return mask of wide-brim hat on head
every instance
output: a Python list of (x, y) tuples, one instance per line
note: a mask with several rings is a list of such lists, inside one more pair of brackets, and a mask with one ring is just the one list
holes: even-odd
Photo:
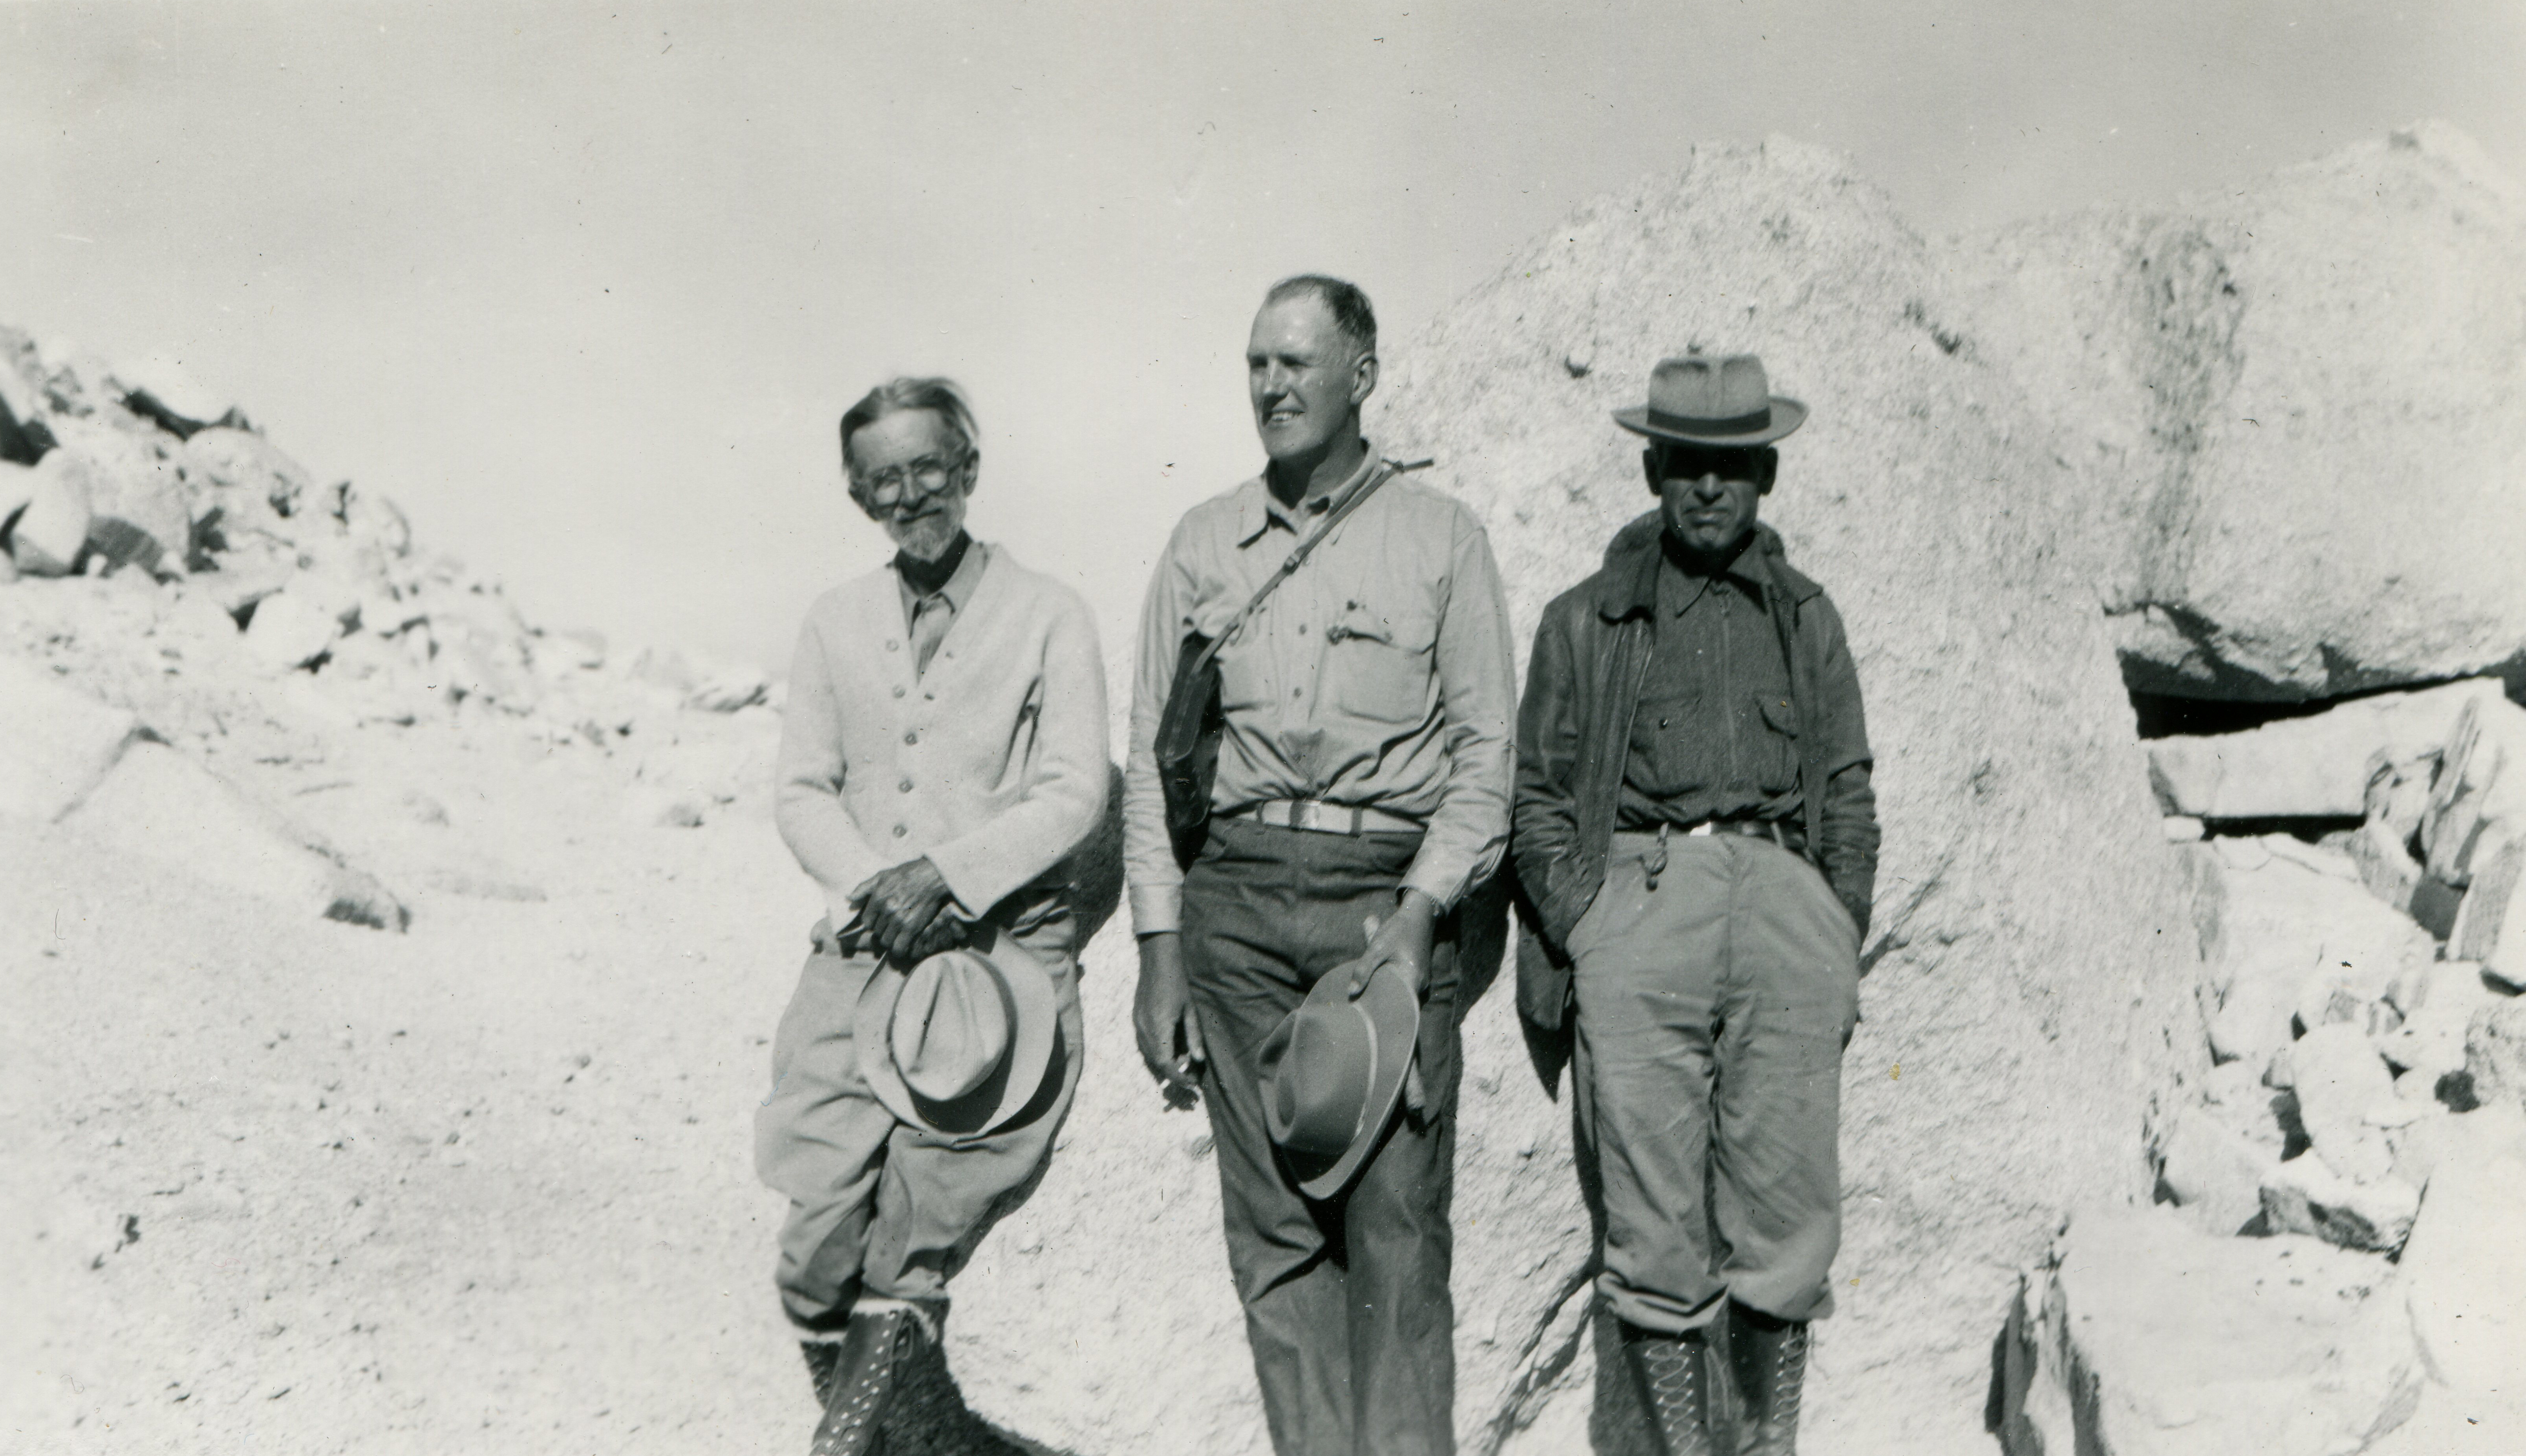
[(1646, 406), (1614, 411), (1615, 422), (1628, 430), (1659, 439), (1716, 447), (1747, 447), (1767, 444), (1793, 432), (1806, 420), (1807, 408), (1797, 400), (1770, 393), (1766, 373), (1759, 357), (1750, 353), (1716, 357), (1694, 355), (1662, 359), (1651, 374)]
[(853, 1029), (859, 1071), (880, 1102), (905, 1123), (949, 1137), (978, 1136), (1007, 1124), (1033, 1102), (1053, 1064), (1058, 1037), (1058, 1013), (1051, 974), (1038, 959), (993, 926), (978, 925), (969, 945), (932, 955), (906, 971), (882, 963), (873, 971), (856, 1006)]
[(1317, 981), (1302, 1004), (1274, 1029), (1259, 1048), (1258, 1063), (1268, 1133), (1297, 1176), (1300, 1191), (1315, 1200), (1334, 1197), (1348, 1184), (1393, 1117), (1416, 1045), (1420, 1012), (1416, 996), (1399, 975), (1380, 971), (1355, 1001), (1346, 995), (1355, 961), (1330, 971)]

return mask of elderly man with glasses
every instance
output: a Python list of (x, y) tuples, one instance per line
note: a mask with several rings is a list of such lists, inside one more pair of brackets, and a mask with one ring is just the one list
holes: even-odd
[[(981, 460), (970, 407), (948, 379), (903, 377), (879, 386), (842, 415), (838, 432), (852, 498), (896, 543), (890, 563), (822, 596), (810, 610), (793, 658), (778, 766), (777, 826), (822, 894), (827, 913), (774, 1044), (774, 1090), (757, 1116), (757, 1169), (789, 1201), (775, 1282), (826, 1412), (811, 1448), (820, 1456), (855, 1456), (875, 1442), (896, 1366), (922, 1343), (935, 1344), (950, 1280), (989, 1228), (1038, 1182), (1077, 1086), (1081, 1062), (1072, 857), (1101, 822), (1107, 788), (1104, 670), (1089, 613), (1080, 596), (963, 529)], [(1051, 974), (1059, 1035), (1043, 1088), (1006, 1122), (956, 1136), (899, 1120), (871, 1084), (852, 1023), (881, 965), (908, 968), (969, 939), (1013, 941)], [(901, 1057), (901, 1025), (877, 1055)]]

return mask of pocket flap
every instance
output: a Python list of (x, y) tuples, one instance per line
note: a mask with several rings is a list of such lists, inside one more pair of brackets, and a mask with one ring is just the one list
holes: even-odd
[(1422, 603), (1394, 604), (1353, 600), (1346, 603), (1327, 629), (1328, 640), (1336, 643), (1354, 638), (1372, 640), (1408, 652), (1426, 652), (1434, 645), (1437, 628), (1436, 616)]
[(1789, 736), (1796, 736), (1800, 730), (1796, 704), (1791, 699), (1781, 694), (1756, 694), (1756, 700), (1764, 721), (1775, 730)]

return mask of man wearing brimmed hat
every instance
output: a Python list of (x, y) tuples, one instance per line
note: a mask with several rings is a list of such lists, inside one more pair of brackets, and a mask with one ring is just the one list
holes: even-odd
[(1599, 1293), (1613, 1314), (1653, 1428), (1669, 1456), (1711, 1451), (1708, 1347), (1723, 1345), (1749, 1428), (1742, 1452), (1780, 1456), (1792, 1451), (1810, 1322), (1831, 1312), (1829, 1275), (1840, 1237), (1839, 1060), (1857, 1017), (1858, 948), (1869, 915), (1878, 840), (1859, 684), (1840, 617), (1819, 585), (1787, 566), (1778, 535), (1755, 520), (1778, 471), (1775, 443), (1804, 422), (1805, 406), (1771, 392), (1759, 358), (1669, 358), (1655, 367), (1645, 407), (1617, 411), (1616, 423), (1650, 441), (1642, 459), (1658, 508), (1618, 531), (1600, 571), (1547, 605), (1539, 627), (1519, 722), (1514, 854), (1531, 931), (1520, 945), (1519, 1010), (1540, 1032), (1569, 1035), (1578, 1125), (1600, 1182), (1605, 1234)]
[[(1501, 586), (1484, 530), (1460, 502), (1383, 462), (1361, 433), (1360, 413), (1378, 378), (1374, 312), (1357, 286), (1307, 275), (1269, 289), (1247, 340), (1248, 398), (1269, 462), (1262, 474), (1187, 512), (1157, 564), (1141, 620), (1124, 810), (1128, 882), (1142, 965), (1135, 1027), (1143, 1059), (1175, 1099), (1199, 1091), (1214, 1129), (1229, 1253), (1275, 1449), (1288, 1456), (1411, 1456), (1451, 1451), (1453, 1389), (1450, 1204), (1458, 1035), (1458, 944), (1479, 920), (1463, 903), (1497, 868), (1507, 830), (1513, 668)], [(1218, 643), (1216, 775), (1194, 808), (1208, 813), (1196, 849), (1173, 833), (1157, 744), (1189, 640)]]
[(823, 1416), (811, 1448), (819, 1456), (854, 1456), (875, 1442), (898, 1363), (937, 1336), (949, 1282), (989, 1228), (1038, 1181), (1079, 1080), (1082, 1050), (1070, 857), (1100, 824), (1107, 787), (1104, 667), (1082, 598), (962, 528), (980, 464), (971, 410), (949, 380), (904, 377), (878, 386), (841, 417), (839, 440), (852, 497), (897, 543), (890, 563), (826, 594), (811, 608), (793, 659), (777, 771), (779, 829), (822, 893), (827, 912), (774, 1043), (772, 1091), (757, 1117), (757, 1169), (788, 1200), (776, 1280), (790, 1331), (802, 1342)]

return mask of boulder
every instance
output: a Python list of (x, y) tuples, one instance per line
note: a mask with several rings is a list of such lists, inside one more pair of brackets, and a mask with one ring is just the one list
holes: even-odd
[(2405, 837), (2396, 834), (2385, 822), (2372, 818), (2345, 837), (2341, 845), (2352, 864), (2363, 888), (2391, 909), (2411, 915), (2425, 871), (2407, 850)]
[(2194, 1104), (2176, 1113), (2165, 1138), (2160, 1176), (2164, 1192), (2195, 1226), (2209, 1233), (2232, 1235), (2242, 1231), (2262, 1210), (2261, 1184), (2266, 1174), (2281, 1166), (2282, 1140), (2276, 1126), (2263, 1137), (2208, 1107)]
[(48, 460), (59, 457), (64, 469), (79, 472), (91, 511), (86, 542), (94, 553), (117, 567), (133, 567), (166, 579), (182, 576), (191, 542), (191, 515), (184, 488), (177, 468), (143, 439), (87, 422), (75, 430), (65, 424), (66, 442)]
[(689, 710), (720, 713), (732, 713), (765, 701), (769, 686), (768, 679), (760, 670), (748, 668), (728, 668), (716, 673), (685, 695), (682, 706)]
[(2464, 1068), (2474, 1098), (2483, 1106), (2510, 1106), (2526, 1109), (2526, 999), (2503, 996), (2476, 1010), (2466, 1028)]
[(2055, 1267), (2028, 1276), (2001, 1341), (1994, 1425), (2005, 1456), (2331, 1456), (2358, 1450), (2405, 1421), (2420, 1398), (2423, 1376), (2404, 1306), (2384, 1260), (2293, 1234), (2243, 1240), (2206, 1235), (2159, 1210), (2083, 1213), (2062, 1235)]
[(249, 427), (243, 413), (230, 398), (204, 385), (191, 374), (177, 354), (156, 349), (136, 361), (118, 366), (113, 375), (127, 409), (182, 439), (213, 425)]
[(2417, 833), (2431, 877), (2454, 887), (2467, 886), (2477, 866), (2487, 866), (2503, 845), (2526, 835), (2526, 710), (2502, 699), (2468, 702), (2442, 750), (2440, 767)]
[(2311, 1151), (2269, 1169), (2259, 1187), (2265, 1226), (2271, 1232), (2308, 1234), (2343, 1248), (2390, 1253), (2402, 1246), (2420, 1203), (2416, 1188), (2389, 1172), (2364, 1181), (2355, 1181), (2333, 1170), (2319, 1152)]
[(0, 655), (0, 818), (51, 823), (79, 804), (146, 731), (132, 714), (98, 702), (71, 688), (42, 666)]
[(2411, 997), (2398, 1029), (2373, 1042), (2390, 1064), (2432, 1079), (2464, 1069), (2466, 1034), (2475, 1015), (2502, 999), (2486, 983), (2479, 964), (2446, 960), (2429, 964), (2418, 994)]
[[(2127, 544), (2108, 602), (2135, 688), (2183, 696), (2296, 700), (2526, 667), (2526, 575), (2515, 570), (2515, 542), (2526, 537), (2526, 196), (2464, 135), (2431, 123), (2242, 186), (2146, 211), (2102, 209), (2010, 226), (1965, 246), (1955, 267), (1975, 280), (1980, 308), (1956, 325), (2056, 412), (2066, 455), (2119, 518)], [(2396, 481), (2393, 512), (2374, 510), (2379, 480)]]
[(314, 477), (293, 459), (260, 434), (246, 429), (223, 426), (202, 429), (184, 441), (183, 462), (203, 478), (232, 512), (244, 508), (248, 517), (272, 516), (284, 519), (297, 515), (302, 501), (315, 490)]
[(2392, 1151), (2378, 1127), (2367, 1117), (2372, 1109), (2394, 1102), (2393, 1078), (2364, 1031), (2348, 1025), (2336, 1024), (2314, 1029), (2291, 1047), (2292, 1090), (2296, 1093), (2300, 1121), (2316, 1151), (2324, 1155), (2330, 1167), (2355, 1182), (2372, 1182), (2390, 1174)]
[(77, 570), (92, 519), (86, 474), (68, 453), (58, 449), (46, 453), (27, 481), (28, 498), (9, 531), (9, 550), (18, 573), (32, 577), (64, 577)]
[(2368, 811), (2372, 780), (2380, 764), (2407, 763), (2445, 743), (2465, 704), (2478, 698), (2501, 699), (2503, 689), (2500, 679), (2486, 677), (2408, 693), (2386, 693), (2341, 703), (2312, 716), (2276, 721), (2245, 731), (2211, 735), (2174, 735), (2147, 743), (2152, 783), (2166, 812), (2214, 820), (2253, 820), (2279, 818), (2362, 818)]
[[(2290, 1040), (2294, 1022), (2309, 1029), (2337, 1021), (2352, 1023), (2364, 1032), (2392, 1030), (2392, 1008), (2384, 1005), (2387, 989), (2413, 966), (2433, 959), (2436, 946), (2417, 925), (2335, 877), (2274, 854), (2268, 845), (2220, 841), (2224, 854), (2205, 862), (2221, 879), (2219, 957), (2208, 983), (2217, 1000), (2209, 1022), (2209, 1040), (2219, 1059), (2259, 1062)], [(2258, 868), (2238, 870), (2236, 861), (2262, 858)]]
[[(2205, 1057), (2191, 1003), (2202, 943), (2184, 865), (2167, 847), (2114, 652), (2097, 609), (2110, 524), (2052, 454), (2050, 426), (2022, 390), (1973, 345), (1932, 255), (1883, 196), (1829, 154), (1779, 138), (1759, 146), (1695, 147), (1671, 173), (1585, 206), (1440, 316), (1422, 338), (1391, 352), (1368, 427), (1382, 452), (1440, 463), (1419, 478), (1465, 501), (1500, 561), (1520, 658), (1545, 603), (1591, 573), (1614, 532), (1648, 510), (1637, 438), (1614, 427), (1610, 412), (1642, 402), (1656, 362), (1689, 349), (1760, 351), (1775, 388), (1812, 407), (1810, 423), (1783, 443), (1779, 484), (1762, 507), (1794, 567), (1824, 583), (1844, 619), (1866, 696), (1885, 842), (1860, 1026), (1844, 1056), (1844, 1185), (1851, 1191), (1842, 1261), (1832, 1370), (1809, 1393), (1820, 1423), (1867, 1412), (1872, 1429), (1903, 1428), (1927, 1450), (1978, 1443), (1992, 1323), (2013, 1292), (1996, 1251), (2037, 1259), (2075, 1201), (2147, 1198), (2155, 1182), (2147, 1127)], [(1490, 1148), (1459, 1156), (1459, 1208), (1492, 1208), (1504, 1188), (1536, 1203), (1459, 1230), (1460, 1322), (1504, 1331), (1495, 1346), (1460, 1337), (1460, 1431), (1484, 1430), (1508, 1407), (1539, 1420), (1557, 1386), (1537, 1375), (1578, 1355), (1560, 1336), (1529, 1350), (1522, 1331), (1542, 1331), (1591, 1251), (1567, 1154), (1558, 1138), (1522, 1172)], [(1508, 1018), (1477, 1024), (1469, 1076), (1518, 1075), (1525, 1052)], [(1596, 1396), (1622, 1400), (1617, 1365), (1597, 1365)], [(1112, 1352), (1116, 1371), (1156, 1357), (1137, 1341)]]
[(339, 617), (311, 602), (304, 594), (286, 587), (260, 597), (245, 628), (245, 643), (251, 655), (268, 666), (282, 672), (309, 667), (325, 656), (341, 631)]
[(20, 511), (31, 500), (34, 488), (35, 472), (33, 466), (12, 460), (0, 459), (0, 543), (5, 543), (8, 530)]
[(2429, 1372), (2440, 1381), (2463, 1391), (2503, 1391), (2515, 1398), (2519, 1352), (2526, 1347), (2526, 1260), (2517, 1256), (2518, 1212), (2526, 1207), (2526, 1122), (2516, 1108), (2489, 1108), (2449, 1119), (2451, 1147), (2433, 1175), (2401, 1258), (2413, 1327)]
[(24, 333), (0, 326), (0, 462), (30, 466), (57, 443), (45, 417), (41, 386), (27, 373), (29, 366), (40, 367), (32, 344)]
[(2526, 983), (2526, 840), (2510, 839), (2475, 869), (2450, 931), (2448, 953), (2451, 958), (2478, 963), (2510, 984)]
[(62, 822), (117, 850), (172, 864), (210, 883), (325, 918), (400, 931), (410, 918), (402, 904), (372, 877), (346, 864), (335, 850), (276, 812), (246, 797), (219, 777), (168, 745), (145, 742), (132, 745), (114, 769)]

